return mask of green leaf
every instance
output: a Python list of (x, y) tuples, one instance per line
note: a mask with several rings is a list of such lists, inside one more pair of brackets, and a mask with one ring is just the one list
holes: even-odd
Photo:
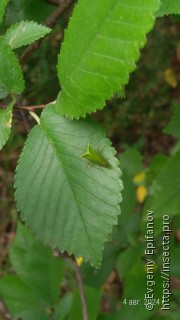
[(69, 24), (59, 58), (58, 65), (58, 74), (62, 90), (57, 101), (57, 107), (60, 113), (71, 118), (77, 118), (86, 114), (103, 108), (105, 104), (105, 100), (111, 98), (114, 92), (118, 92), (124, 85), (128, 83), (129, 75), (136, 67), (135, 63), (139, 57), (139, 49), (143, 47), (146, 41), (146, 33), (151, 30), (154, 20), (153, 15), (158, 9), (159, 0), (140, 0), (136, 1), (132, 0), (103, 0), (103, 6), (102, 1), (92, 0), (80, 0), (74, 10), (73, 16)]
[(58, 303), (55, 308), (54, 315), (54, 319), (57, 320), (63, 320), (67, 319), (68, 315), (69, 315), (72, 303), (73, 297), (73, 293), (67, 293), (66, 295), (62, 297)]
[(0, 25), (1, 23), (2, 22), (6, 7), (9, 0), (1, 0), (0, 7)]
[(132, 247), (128, 248), (122, 252), (119, 256), (117, 260), (117, 271), (121, 279), (124, 279), (125, 276), (127, 276), (128, 272), (132, 271), (133, 268), (136, 263), (140, 258), (142, 254), (143, 248), (142, 250), (142, 246), (135, 246), (137, 247)]
[(180, 122), (180, 106), (178, 105), (176, 106), (175, 107), (175, 111), (170, 122), (167, 126), (163, 131), (163, 132), (167, 134), (171, 134), (173, 136), (178, 139), (180, 139), (180, 124), (179, 126)]
[(113, 240), (119, 243), (121, 247), (127, 246), (128, 242), (132, 242), (132, 239), (137, 239), (137, 233), (139, 229), (140, 219), (140, 215), (136, 213), (135, 214), (136, 197), (136, 193), (135, 186), (133, 182), (132, 177), (125, 171), (127, 170), (123, 170), (123, 172), (122, 179), (124, 188), (122, 191), (122, 198), (123, 200), (121, 206), (121, 213), (123, 213), (119, 216), (119, 220), (118, 225), (113, 228), (113, 232), (112, 236)]
[(4, 98), (10, 93), (19, 94), (23, 91), (24, 87), (24, 82), (22, 73), (21, 68), (17, 59), (14, 53), (13, 53), (3, 37), (0, 37), (0, 99)]
[(179, 255), (180, 253), (179, 246), (177, 243), (177, 245), (172, 247), (171, 252), (171, 276), (173, 276), (179, 278), (180, 276), (179, 260)]
[(9, 276), (6, 276), (2, 279), (0, 281), (0, 294), (4, 300), (8, 308), (13, 316), (13, 319), (18, 319), (16, 318), (28, 320), (34, 319), (32, 320), (48, 320), (48, 319), (40, 308), (40, 304), (39, 306), (36, 299), (36, 295), (31, 291), (29, 287), (22, 282), (17, 276), (13, 275)]
[(157, 154), (153, 159), (147, 170), (147, 178), (146, 180), (149, 187), (152, 183), (153, 183), (157, 176), (159, 172), (168, 160), (168, 157), (162, 154)]
[(120, 159), (121, 167), (122, 169), (127, 171), (130, 175), (135, 175), (143, 171), (144, 169), (142, 162), (142, 156), (137, 149), (132, 148), (128, 148), (120, 155)]
[(165, 164), (156, 179), (153, 186), (153, 199), (151, 209), (156, 217), (159, 217), (166, 214), (172, 217), (172, 216), (179, 214), (180, 206), (180, 199), (179, 195), (180, 191), (180, 169), (179, 171), (180, 163), (180, 151), (178, 153), (171, 157)]
[[(136, 320), (141, 319), (150, 319), (153, 315), (153, 314), (159, 306), (158, 304), (155, 304), (153, 309), (150, 311), (146, 309), (145, 304), (145, 295), (148, 291), (148, 287), (153, 289), (154, 298), (159, 299), (161, 304), (162, 292), (162, 283), (161, 272), (154, 270), (153, 275), (153, 279), (155, 283), (150, 287), (147, 283), (148, 280), (147, 275), (148, 275), (145, 268), (146, 261), (142, 262), (142, 258), (134, 264), (132, 269), (127, 274), (123, 283), (124, 290), (123, 291), (123, 296), (122, 301), (127, 298), (127, 301), (132, 300), (140, 300), (139, 305), (134, 307), (131, 305), (127, 305), (123, 304), (119, 315), (119, 319), (131, 319), (132, 318)], [(131, 310), (134, 310), (135, 308), (136, 312), (131, 313)], [(129, 313), (130, 318), (128, 316)]]
[(19, 223), (17, 233), (14, 241), (12, 246), (10, 250), (10, 256), (11, 262), (17, 273), (21, 279), (34, 293), (33, 295), (36, 296), (37, 301), (40, 301), (43, 305), (47, 307), (51, 307), (59, 295), (59, 287), (63, 277), (64, 273), (64, 261), (56, 257), (53, 257), (52, 250), (49, 248), (44, 246), (40, 241), (36, 240), (33, 234), (29, 230)]
[[(104, 243), (107, 239), (113, 225), (117, 223), (117, 217), (120, 211), (119, 204), (121, 197), (122, 182), (119, 178), (120, 172), (118, 160), (114, 157), (115, 151), (111, 146), (110, 141), (104, 137), (104, 133), (98, 126), (87, 120), (81, 121), (72, 121), (58, 115), (54, 109), (54, 105), (45, 109), (41, 117), (40, 125), (33, 128), (26, 143), (24, 150), (21, 156), (17, 170), (15, 187), (16, 191), (17, 208), (21, 212), (21, 216), (40, 239), (54, 247), (58, 247), (61, 252), (67, 251), (70, 255), (83, 256), (85, 261), (89, 260), (91, 264), (97, 267), (100, 263)], [(89, 142), (96, 151), (100, 143), (104, 146), (101, 154), (107, 159), (111, 166), (111, 169), (94, 164), (90, 168), (88, 159), (79, 159), (86, 148)]]
[(11, 0), (8, 6), (7, 11), (6, 18), (8, 25), (12, 25), (12, 24), (17, 22), (17, 21), (21, 22), (23, 20), (36, 21), (40, 23), (43, 23), (45, 19), (49, 16), (50, 16), (52, 12), (53, 12), (55, 7), (50, 2), (42, 0), (15, 0)]
[(1, 109), (0, 107), (0, 151), (4, 145), (7, 141), (9, 137), (11, 128), (12, 116), (12, 104), (11, 104), (5, 109)]
[(11, 49), (15, 49), (29, 44), (36, 40), (43, 37), (51, 31), (52, 30), (44, 26), (40, 25), (35, 22), (31, 21), (30, 22), (26, 21), (21, 22), (11, 26), (6, 33), (5, 37)]
[(175, 14), (180, 14), (180, 0), (159, 0), (161, 1), (161, 5), (159, 10), (158, 11), (156, 15), (159, 17), (163, 17), (164, 15)]
[[(85, 287), (85, 295), (87, 304), (88, 318), (88, 319), (92, 320), (96, 320), (98, 315), (100, 300), (101, 302), (102, 291), (100, 290), (95, 289), (91, 287)], [(79, 290), (77, 290), (74, 295), (70, 316), (70, 319), (73, 320), (77, 320), (77, 319), (81, 320), (83, 319), (82, 312), (82, 305), (81, 303)]]
[(86, 263), (83, 263), (81, 267), (81, 272), (84, 280), (84, 284), (88, 286), (92, 286), (96, 288), (100, 288), (104, 284), (107, 279), (109, 275), (113, 270), (115, 266), (117, 257), (119, 253), (119, 247), (114, 245), (115, 244), (107, 243), (104, 250), (103, 255), (102, 264), (100, 269), (96, 270)]

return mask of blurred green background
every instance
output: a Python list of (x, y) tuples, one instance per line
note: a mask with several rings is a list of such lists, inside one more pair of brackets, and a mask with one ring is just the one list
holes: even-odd
[[(114, 96), (112, 100), (108, 101), (104, 110), (92, 115), (95, 121), (99, 122), (105, 129), (115, 148), (120, 159), (124, 185), (123, 198), (119, 223), (114, 229), (104, 250), (101, 270), (95, 270), (83, 262), (80, 268), (83, 276), (90, 320), (96, 319), (101, 320), (152, 319), (180, 319), (180, 252), (179, 248), (180, 236), (180, 215), (171, 215), (171, 227), (172, 231), (170, 244), (171, 270), (170, 274), (171, 288), (171, 295), (170, 310), (161, 311), (162, 287), (162, 279), (160, 273), (162, 266), (162, 219), (155, 219), (155, 237), (156, 249), (154, 258), (156, 262), (155, 275), (156, 282), (155, 291), (156, 302), (152, 311), (147, 311), (144, 305), (144, 295), (146, 291), (146, 273), (144, 252), (145, 216), (150, 203), (153, 192), (153, 183), (158, 173), (166, 164), (170, 156), (180, 148), (177, 139), (163, 132), (180, 102), (180, 19), (177, 15), (157, 20), (154, 29), (148, 36), (146, 47), (141, 51), (141, 58), (125, 89), (125, 97)], [(34, 121), (28, 113), (15, 110), (14, 115), (13, 127), (9, 141), (0, 153), (0, 278), (0, 293), (14, 319), (35, 320), (53, 319), (62, 320), (68, 319), (81, 320), (82, 316), (80, 299), (72, 260), (55, 257), (49, 248), (45, 247), (20, 223), (13, 196), (13, 180), (17, 161), (29, 131), (35, 125)], [(68, 10), (60, 20), (52, 32), (44, 39), (42, 44), (23, 67), (26, 84), (26, 92), (19, 99), (21, 105), (37, 105), (55, 100), (60, 89), (56, 72), (57, 59), (63, 37), (64, 30), (67, 26), (71, 10)], [(5, 29), (13, 23), (22, 20), (31, 20), (43, 22), (54, 9), (54, 5), (42, 0), (20, 1), (12, 0), (9, 4), (3, 28)], [(126, 304), (125, 298), (129, 301), (141, 299), (142, 305), (137, 306)], [(0, 313), (5, 314), (4, 304), (0, 303)], [(18, 50), (19, 57), (23, 50)]]

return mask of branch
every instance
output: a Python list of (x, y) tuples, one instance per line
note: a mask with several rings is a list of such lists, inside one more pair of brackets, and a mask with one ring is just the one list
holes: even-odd
[(77, 281), (80, 293), (81, 302), (82, 306), (83, 318), (83, 320), (88, 320), (88, 316), (87, 307), (86, 301), (84, 288), (82, 278), (79, 267), (78, 266), (75, 260), (74, 263), (75, 269)]
[(86, 303), (85, 293), (83, 283), (82, 277), (80, 271), (79, 266), (78, 266), (74, 256), (71, 255), (70, 257), (67, 253), (67, 252), (62, 253), (57, 249), (56, 248), (53, 252), (53, 255), (62, 258), (67, 258), (72, 260), (70, 261), (73, 261), (75, 268), (76, 277), (80, 293), (81, 302), (82, 306), (83, 320), (88, 320), (87, 304)]
[(3, 300), (1, 298), (0, 300), (0, 319), (8, 320), (12, 320), (12, 318), (9, 312), (8, 311), (6, 306)]
[(48, 106), (50, 104), (48, 103), (49, 104), (45, 104), (33, 106), (22, 106), (14, 105), (14, 109), (16, 109), (28, 111), (35, 111), (37, 109), (42, 109)]
[[(60, 0), (58, 8), (48, 17), (44, 24), (47, 27), (51, 28), (51, 29), (56, 25), (57, 21), (64, 13), (75, 1), (76, 0)], [(34, 42), (30, 45), (27, 48), (22, 55), (21, 54), (20, 61), (21, 65), (25, 64), (26, 62), (32, 54), (32, 53), (38, 49), (43, 39), (43, 38)]]

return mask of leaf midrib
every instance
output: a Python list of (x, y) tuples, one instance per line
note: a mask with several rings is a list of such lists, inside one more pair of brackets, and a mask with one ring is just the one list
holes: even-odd
[(89, 248), (90, 248), (93, 259), (96, 260), (94, 256), (92, 247), (89, 239), (88, 234), (86, 227), (86, 225), (84, 221), (83, 216), (81, 213), (80, 207), (78, 206), (78, 202), (76, 198), (75, 193), (72, 186), (70, 182), (70, 180), (62, 162), (58, 155), (58, 152), (57, 152), (53, 141), (49, 135), (47, 129), (44, 124), (43, 126), (41, 121), (40, 126), (42, 133), (44, 133), (51, 145), (57, 158), (58, 162), (62, 163), (61, 164), (61, 167), (64, 172), (65, 176), (66, 176), (68, 181), (68, 186), (69, 184), (72, 193), (74, 197), (75, 203), (77, 207), (80, 218), (84, 227), (85, 232), (88, 244), (89, 244)]

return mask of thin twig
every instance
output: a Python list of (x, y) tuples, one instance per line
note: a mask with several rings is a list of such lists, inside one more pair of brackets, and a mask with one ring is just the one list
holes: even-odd
[(12, 318), (8, 310), (7, 309), (7, 308), (3, 300), (1, 298), (0, 300), (0, 319), (8, 320), (12, 320)]
[(81, 302), (82, 306), (83, 320), (88, 320), (88, 316), (86, 300), (85, 295), (84, 287), (82, 278), (79, 267), (78, 266), (75, 260), (74, 263), (75, 269), (77, 281), (80, 293)]
[(48, 106), (48, 104), (41, 104), (43, 105), (28, 106), (21, 106), (15, 105), (14, 108), (15, 109), (23, 110), (28, 111), (35, 111), (37, 109), (42, 109)]
[[(59, 5), (55, 11), (48, 17), (44, 24), (47, 27), (51, 28), (51, 29), (56, 25), (57, 21), (64, 13), (75, 1), (76, 0), (61, 0)], [(32, 53), (38, 49), (43, 39), (43, 38), (34, 42), (30, 45), (27, 48), (22, 55), (21, 54), (20, 61), (21, 65), (25, 64), (26, 62), (32, 54)]]

